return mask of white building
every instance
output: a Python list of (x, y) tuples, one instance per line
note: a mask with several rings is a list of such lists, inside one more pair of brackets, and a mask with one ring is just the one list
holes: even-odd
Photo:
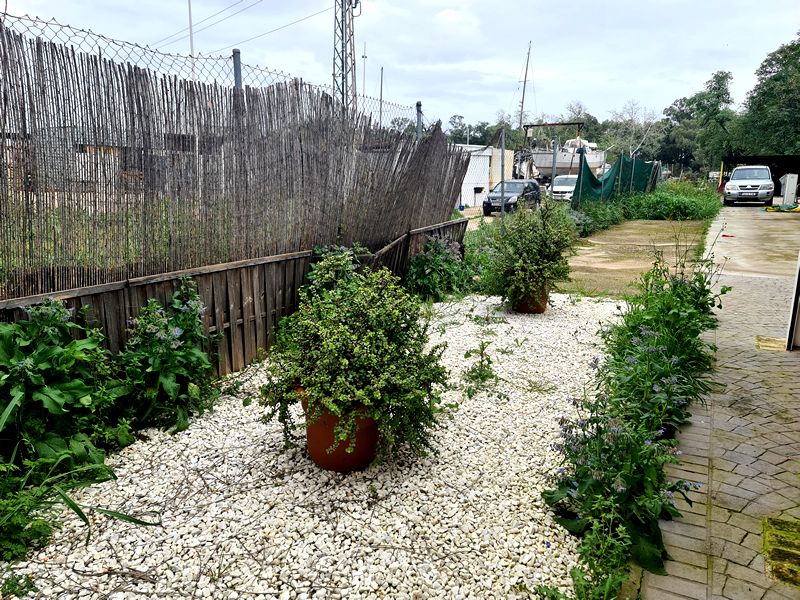
[[(490, 146), (456, 144), (460, 148), (469, 153), (470, 159), (467, 171), (461, 189), (459, 204), (466, 207), (481, 206), (491, 188), (501, 180), (501, 150)], [(505, 150), (505, 180), (511, 179), (513, 172), (513, 151)]]

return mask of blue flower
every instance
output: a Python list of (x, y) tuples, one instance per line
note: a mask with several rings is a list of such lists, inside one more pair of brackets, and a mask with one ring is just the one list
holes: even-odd
[(550, 541), (546, 541), (545, 544), (546, 548), (551, 548), (551, 543)]
[(596, 356), (590, 361), (589, 365), (591, 369), (595, 370), (599, 368), (599, 364), (600, 360), (599, 357)]
[(648, 446), (652, 445), (653, 441), (649, 439), (645, 439), (644, 441), (644, 445)]
[(665, 433), (665, 429), (664, 428), (660, 428), (657, 432), (658, 437), (659, 436), (661, 436)]
[(662, 388), (656, 384), (653, 384), (652, 388), (653, 392), (658, 393), (662, 391)]
[(171, 330), (171, 332), (172, 336), (176, 338), (180, 336), (183, 332), (183, 331), (180, 327), (176, 326)]
[(627, 357), (625, 360), (625, 362), (632, 365), (637, 363), (637, 359), (634, 357)]

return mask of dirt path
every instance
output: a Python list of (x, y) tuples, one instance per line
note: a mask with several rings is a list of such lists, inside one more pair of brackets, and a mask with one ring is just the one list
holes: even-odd
[(588, 295), (601, 295), (618, 297), (632, 292), (641, 273), (648, 270), (653, 262), (656, 252), (661, 252), (668, 262), (673, 263), (680, 257), (692, 258), (704, 234), (702, 221), (690, 221), (676, 222), (670, 221), (641, 220), (626, 222), (579, 241), (576, 255), (570, 259), (573, 280), (560, 286), (563, 291)]

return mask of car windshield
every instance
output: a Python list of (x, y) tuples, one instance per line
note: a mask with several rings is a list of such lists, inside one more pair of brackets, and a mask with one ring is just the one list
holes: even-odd
[(577, 176), (557, 176), (554, 181), (554, 186), (571, 187), (576, 186)]
[(733, 172), (731, 179), (734, 180), (761, 180), (770, 179), (769, 173), (768, 169), (762, 168), (751, 168), (747, 169), (738, 169)]
[(501, 192), (501, 185), (505, 185), (505, 194), (518, 194), (522, 193), (526, 183), (519, 181), (507, 181), (503, 184), (499, 183), (494, 187), (492, 191), (499, 193)]

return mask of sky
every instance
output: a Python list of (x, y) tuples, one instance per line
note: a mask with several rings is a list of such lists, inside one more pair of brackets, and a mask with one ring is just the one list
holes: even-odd
[[(452, 115), (462, 115), (467, 123), (495, 122), (499, 111), (514, 114), (519, 112), (529, 41), (531, 46), (524, 110), (532, 117), (564, 114), (569, 103), (580, 102), (601, 121), (631, 101), (659, 114), (676, 99), (699, 92), (715, 70), (733, 72), (731, 89), (737, 110), (756, 81), (754, 73), (768, 53), (797, 38), (800, 27), (800, 0), (669, 0), (608, 0), (604, 2), (536, 0), (361, 0), (354, 23), (358, 91), (377, 98), (380, 92), (380, 67), (384, 69), (383, 99), (411, 107), (421, 100), (426, 122), (448, 121)], [(123, 40), (156, 47), (165, 52), (190, 54), (188, 31), (162, 42), (158, 41), (188, 27), (191, 5), (195, 53), (229, 55), (232, 45), (241, 49), (243, 62), (282, 71), (319, 85), (332, 83), (334, 0), (15, 0), (2, 0), (10, 14), (37, 16)]]

